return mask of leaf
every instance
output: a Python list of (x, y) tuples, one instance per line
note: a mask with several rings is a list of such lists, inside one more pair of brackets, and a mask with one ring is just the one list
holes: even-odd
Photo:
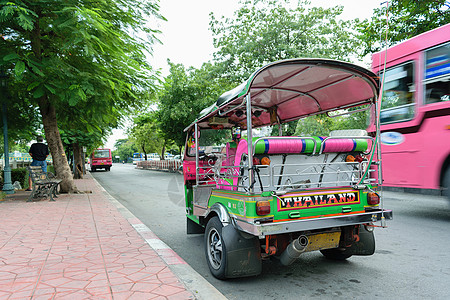
[(55, 89), (51, 86), (46, 84), (44, 84), (45, 88), (51, 92), (52, 94), (56, 94), (56, 93)]
[(32, 71), (38, 75), (43, 76), (45, 75), (43, 74), (45, 73), (41, 72), (41, 70), (34, 66), (32, 66)]
[(75, 106), (78, 102), (78, 97), (74, 97), (72, 96), (69, 100), (69, 105), (71, 106)]
[(32, 90), (41, 84), (39, 83), (41, 82), (36, 81), (32, 83), (27, 87), (27, 91), (31, 91)]
[(17, 77), (21, 77), (23, 73), (25, 70), (25, 63), (22, 61), (18, 61), (15, 66), (15, 74)]
[(108, 81), (110, 85), (113, 90), (115, 89), (115, 83), (111, 80), (108, 79)]
[(40, 86), (34, 91), (33, 96), (35, 98), (39, 98), (43, 96), (44, 94), (44, 90), (42, 85), (38, 85)]
[(86, 95), (82, 89), (80, 88), (79, 87), (77, 94), (78, 92), (78, 94), (83, 101), (86, 101)]
[(4, 61), (9, 61), (19, 59), (19, 56), (15, 53), (10, 53), (12, 54), (5, 55), (3, 58)]

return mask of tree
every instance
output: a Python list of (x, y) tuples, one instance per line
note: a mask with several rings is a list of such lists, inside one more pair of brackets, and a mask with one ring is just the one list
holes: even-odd
[(179, 148), (181, 154), (181, 149), (185, 142), (185, 136), (184, 129), (195, 120), (202, 109), (216, 101), (221, 94), (231, 88), (230, 84), (223, 80), (215, 73), (217, 70), (211, 63), (204, 63), (200, 69), (190, 68), (186, 70), (182, 64), (175, 64), (169, 61), (170, 70), (170, 74), (165, 78), (164, 82), (157, 95), (158, 103), (157, 118), (163, 138), (167, 141), (172, 140)]
[[(97, 1), (71, 0), (62, 2), (47, 0), (0, 0), (0, 30), (6, 40), (3, 45), (7, 53), (0, 58), (0, 63), (14, 66), (14, 85), (17, 91), (26, 91), (26, 95), (17, 94), (13, 97), (19, 100), (30, 99), (31, 104), (39, 109), (45, 133), (53, 158), (56, 174), (64, 180), (60, 184), (62, 192), (71, 192), (76, 190), (64, 151), (58, 125), (58, 111), (63, 108), (72, 107), (75, 111), (80, 103), (89, 103), (88, 110), (101, 116), (108, 116), (108, 111), (112, 111), (114, 116), (118, 113), (125, 112), (131, 107), (139, 105), (146, 98), (140, 98), (136, 95), (150, 88), (154, 77), (151, 67), (146, 63), (145, 52), (156, 40), (155, 35), (156, 31), (147, 27), (147, 19), (151, 17), (162, 18), (158, 13), (158, 5), (150, 0), (101, 0)], [(147, 36), (147, 42), (137, 36), (139, 31)], [(90, 125), (92, 120), (86, 118), (84, 123)]]
[(75, 166), (73, 175), (75, 179), (83, 179), (83, 167), (84, 163), (82, 147), (86, 147), (88, 155), (92, 153), (93, 149), (97, 148), (102, 144), (101, 140), (103, 135), (101, 131), (91, 132), (86, 132), (86, 130), (81, 130), (72, 129), (68, 130), (62, 130), (60, 131), (63, 144), (67, 153), (72, 152), (73, 160), (72, 162)]
[(234, 82), (241, 82), (249, 77), (257, 68), (274, 61), (291, 58), (308, 57), (324, 57), (350, 61), (355, 55), (360, 43), (354, 36), (355, 21), (343, 21), (336, 18), (343, 12), (343, 6), (338, 6), (327, 9), (319, 7), (309, 7), (310, 2), (305, 0), (298, 1), (297, 5), (291, 5), (289, 0), (276, 1), (272, 0), (247, 0), (241, 2), (242, 7), (234, 13), (234, 18), (217, 19), (211, 14), (210, 26), (214, 37), (213, 39), (214, 45), (218, 50), (214, 55), (214, 60), (220, 69), (218, 73)]
[(160, 130), (157, 123), (154, 111), (149, 113), (144, 113), (134, 118), (134, 124), (129, 130), (129, 135), (136, 146), (143, 152), (145, 156), (145, 160), (147, 160), (147, 153), (157, 152), (161, 153), (161, 158), (164, 159), (165, 146), (167, 141), (162, 138)]
[[(380, 8), (374, 9), (374, 13), (371, 19), (362, 21), (358, 26), (360, 34), (360, 39), (363, 41), (364, 49), (363, 55), (379, 51), (386, 46), (391, 46), (417, 35), (446, 24), (450, 23), (450, 1), (446, 0), (423, 0), (419, 1), (403, 0), (391, 0)], [(385, 18), (388, 17), (388, 25)], [(386, 31), (388, 35), (386, 40)]]
[[(10, 151), (14, 151), (14, 144), (21, 148), (27, 148), (25, 152), (28, 152), (28, 148), (24, 146), (29, 142), (35, 139), (39, 132), (40, 132), (38, 115), (32, 105), (28, 103), (18, 103), (9, 99), (1, 99), (0, 106), (0, 113), (2, 109), (1, 105), (5, 100), (7, 105), (7, 117), (8, 133), (9, 147)], [(3, 153), (3, 141), (0, 144), (0, 153)], [(2, 114), (0, 114), (0, 123), (3, 126)]]
[(133, 153), (139, 152), (138, 151), (138, 150), (134, 143), (128, 139), (120, 139), (116, 141), (115, 145), (114, 145), (117, 150), (115, 150), (113, 155), (115, 156), (116, 155), (120, 156), (120, 160), (124, 162), (128, 161), (128, 158), (133, 157)]

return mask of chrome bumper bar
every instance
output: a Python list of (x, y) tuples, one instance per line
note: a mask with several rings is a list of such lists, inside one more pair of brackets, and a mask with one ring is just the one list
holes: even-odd
[(311, 230), (337, 227), (361, 224), (380, 221), (384, 215), (385, 220), (392, 220), (393, 217), (392, 210), (378, 210), (376, 211), (349, 215), (326, 217), (313, 219), (295, 220), (272, 223), (262, 223), (264, 224), (251, 223), (241, 219), (233, 219), (234, 223), (239, 230), (257, 236), (261, 236), (278, 234), (296, 232)]

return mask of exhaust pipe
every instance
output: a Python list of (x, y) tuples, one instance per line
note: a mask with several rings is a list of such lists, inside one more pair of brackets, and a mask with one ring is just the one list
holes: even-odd
[(303, 235), (302, 235), (297, 239), (295, 240), (287, 246), (286, 250), (281, 254), (280, 259), (281, 264), (287, 266), (291, 264), (304, 252), (305, 252), (307, 246), (309, 242), (307, 236)]

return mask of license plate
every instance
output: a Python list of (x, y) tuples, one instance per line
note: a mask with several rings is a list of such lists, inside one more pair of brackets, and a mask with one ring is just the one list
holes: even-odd
[(278, 198), (278, 210), (281, 211), (305, 209), (345, 205), (360, 204), (359, 193), (351, 189), (339, 189), (341, 190), (329, 191), (319, 191), (321, 192), (313, 191), (297, 192), (289, 193), (284, 196)]
[(338, 232), (324, 233), (316, 234), (308, 236), (309, 242), (306, 250), (307, 252), (325, 249), (336, 248), (339, 246), (339, 243), (341, 232), (337, 231)]

